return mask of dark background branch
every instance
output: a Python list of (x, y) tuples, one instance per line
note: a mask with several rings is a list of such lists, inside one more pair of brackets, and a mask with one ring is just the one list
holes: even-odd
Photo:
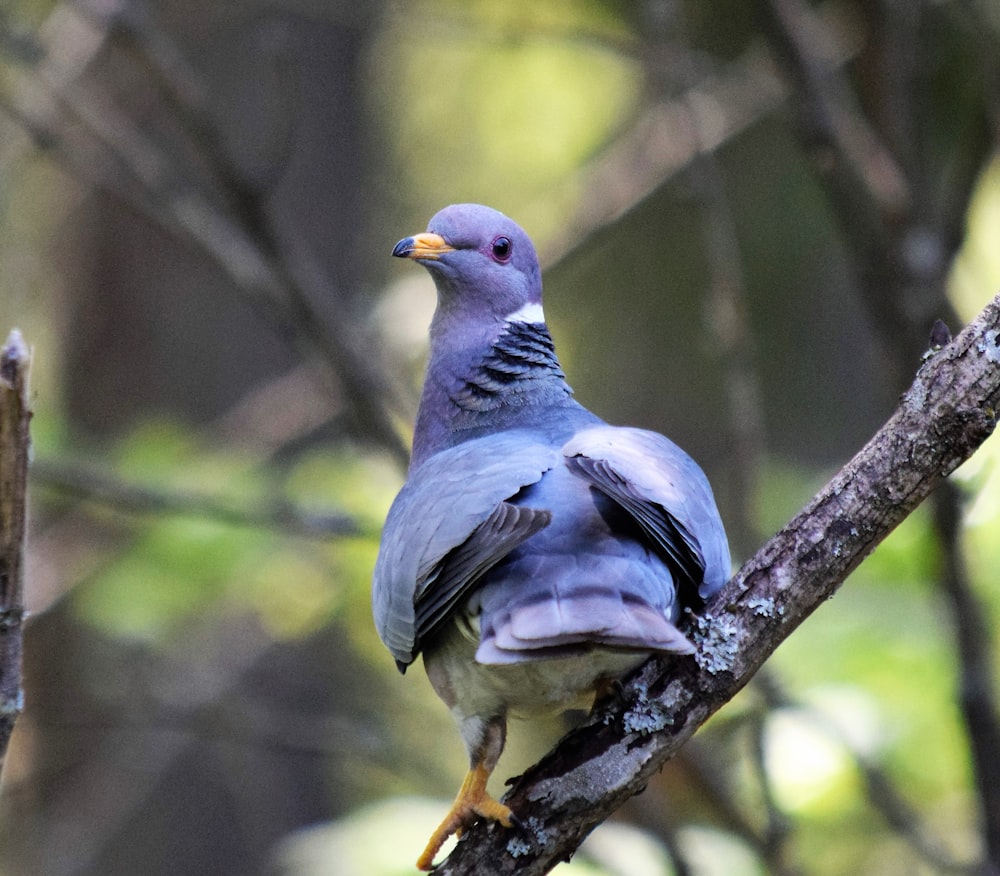
[(970, 746), (988, 863), (983, 872), (992, 876), (1000, 873), (1000, 735), (1000, 710), (997, 703), (990, 636), (984, 621), (985, 609), (971, 586), (961, 550), (960, 522), (961, 516), (960, 495), (953, 485), (946, 484), (947, 489), (938, 489), (933, 498), (934, 525), (943, 546), (940, 585), (950, 607), (959, 663), (958, 700)]
[(216, 494), (158, 488), (126, 480), (102, 468), (80, 462), (41, 460), (32, 465), (32, 482), (61, 495), (99, 504), (118, 512), (133, 514), (190, 516), (211, 519), (227, 525), (268, 528), (299, 536), (324, 539), (336, 536), (351, 536), (372, 535), (358, 520), (339, 510), (310, 510), (276, 498), (269, 501), (241, 502)]
[[(974, 4), (957, 4), (944, 14), (924, 3), (875, 3), (866, 9), (872, 35), (864, 61), (880, 71), (864, 101), (855, 98), (843, 70), (823, 60), (825, 36), (811, 8), (800, 0), (770, 0), (762, 5), (775, 53), (787, 71), (798, 103), (798, 133), (825, 188), (843, 233), (855, 242), (863, 298), (895, 374), (902, 374), (926, 344), (935, 318), (953, 325), (957, 319), (946, 292), (947, 275), (962, 241), (966, 212), (955, 205), (967, 203), (983, 157), (992, 147), (991, 128), (995, 126), (996, 98), (985, 101), (982, 115), (973, 115), (953, 136), (964, 148), (949, 148), (944, 158), (937, 154), (931, 133), (924, 128), (932, 74), (929, 48), (920, 46), (920, 30), (951, 28), (981, 32)], [(985, 612), (966, 575), (960, 543), (960, 498), (954, 485), (944, 484), (933, 499), (933, 532), (944, 557), (938, 583), (951, 610), (959, 664), (958, 699), (972, 753), (986, 849), (987, 872), (1000, 873), (1000, 710), (996, 701), (989, 633), (980, 619)], [(972, 52), (969, 63), (972, 81), (995, 82), (996, 59)]]

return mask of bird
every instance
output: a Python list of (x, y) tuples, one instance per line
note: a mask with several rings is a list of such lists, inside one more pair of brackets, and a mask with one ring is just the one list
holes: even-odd
[(437, 292), (426, 372), (416, 418), (407, 478), (387, 513), (373, 575), (372, 604), (376, 630), (402, 673), (421, 654), (431, 685), (453, 714), (469, 756), (469, 768), (455, 801), (416, 862), (419, 870), (430, 870), (445, 840), (481, 818), (516, 827), (517, 815), (485, 789), (504, 747), (508, 719), (582, 707), (654, 654), (691, 655), (696, 649), (677, 625), (684, 609), (697, 610), (729, 580), (731, 553), (709, 481), (694, 460), (669, 439), (647, 429), (611, 426), (576, 400), (561, 367), (543, 314), (541, 273), (535, 247), (526, 232), (503, 213), (479, 204), (454, 204), (433, 215), (426, 232), (400, 239), (391, 254), (420, 263), (431, 273)]

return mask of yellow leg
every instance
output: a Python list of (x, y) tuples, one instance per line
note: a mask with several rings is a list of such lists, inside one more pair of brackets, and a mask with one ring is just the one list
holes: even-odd
[(432, 869), (434, 858), (446, 840), (453, 834), (461, 834), (462, 830), (472, 824), (480, 817), (501, 822), (504, 827), (511, 827), (513, 823), (512, 811), (508, 807), (492, 798), (485, 790), (490, 771), (481, 761), (470, 769), (451, 808), (428, 842), (416, 865), (419, 870), (428, 871)]

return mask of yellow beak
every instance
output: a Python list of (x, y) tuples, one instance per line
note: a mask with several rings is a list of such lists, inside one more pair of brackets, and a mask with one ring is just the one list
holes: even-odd
[(405, 238), (397, 243), (393, 250), (392, 255), (396, 257), (407, 258), (418, 260), (438, 260), (442, 254), (455, 251), (455, 248), (447, 244), (442, 236), (428, 232)]

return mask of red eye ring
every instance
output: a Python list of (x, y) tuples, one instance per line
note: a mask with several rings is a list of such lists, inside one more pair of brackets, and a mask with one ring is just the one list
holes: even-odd
[(512, 252), (512, 245), (510, 239), (505, 236), (498, 236), (492, 241), (491, 248), (492, 257), (498, 262), (504, 263), (510, 259)]

